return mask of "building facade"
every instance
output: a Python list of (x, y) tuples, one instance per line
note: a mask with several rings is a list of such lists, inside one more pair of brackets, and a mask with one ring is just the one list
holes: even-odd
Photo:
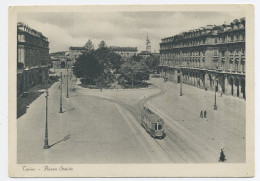
[(82, 54), (87, 52), (87, 49), (84, 47), (70, 47), (69, 50), (69, 57), (71, 60), (75, 60), (76, 59), (81, 55), (82, 55)]
[(246, 60), (245, 57), (245, 18), (241, 18), (240, 20), (235, 19), (232, 23), (220, 25), (221, 26), (210, 25), (186, 32), (181, 33), (171, 37), (163, 38), (160, 44), (160, 67), (162, 76), (166, 76), (169, 80), (177, 83), (181, 81), (184, 83), (209, 90), (216, 90), (217, 92), (246, 99), (245, 86)]
[(44, 82), (48, 77), (49, 64), (50, 60), (49, 51), (49, 44), (48, 39), (39, 32), (20, 22), (18, 22), (17, 25), (17, 95), (27, 90), (31, 87)]
[(138, 51), (137, 47), (124, 47), (113, 46), (109, 47), (111, 51), (112, 51), (120, 55), (126, 60), (126, 59), (130, 59), (132, 56), (137, 55), (137, 51)]
[(54, 70), (55, 72), (56, 70), (57, 69), (71, 68), (73, 66), (74, 62), (74, 61), (69, 58), (69, 54), (70, 55), (68, 51), (63, 51), (59, 52), (55, 52), (50, 54), (51, 57), (52, 67)]

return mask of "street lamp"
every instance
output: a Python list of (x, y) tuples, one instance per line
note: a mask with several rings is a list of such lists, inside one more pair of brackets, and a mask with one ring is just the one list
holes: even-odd
[(182, 93), (182, 72), (180, 70), (180, 96), (184, 95)]
[(214, 110), (217, 110), (218, 107), (216, 103), (216, 95), (217, 89), (217, 85), (215, 85), (215, 97), (214, 106)]
[(68, 91), (68, 75), (69, 77), (68, 72), (68, 58), (67, 61), (67, 93), (66, 98), (69, 98)]
[(60, 109), (59, 113), (63, 113), (62, 108), (62, 71), (60, 74), (61, 79), (60, 90)]
[(46, 116), (45, 131), (45, 136), (44, 145), (44, 149), (48, 149), (49, 148), (48, 141), (48, 98), (49, 94), (48, 91), (48, 87), (46, 91), (46, 97), (45, 95), (46, 99)]

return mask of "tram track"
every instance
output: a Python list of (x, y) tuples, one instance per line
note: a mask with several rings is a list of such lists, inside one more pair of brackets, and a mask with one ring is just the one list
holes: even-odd
[[(122, 101), (111, 98), (97, 96), (95, 95), (87, 95), (90, 96), (95, 97), (100, 99), (114, 103), (123, 107), (132, 114), (135, 119), (139, 125), (137, 126), (141, 126), (141, 111), (140, 111), (143, 107), (145, 102), (150, 100), (154, 98), (164, 94), (165, 92), (166, 91), (156, 86), (153, 86), (156, 88), (160, 90), (160, 92), (149, 96), (139, 101), (133, 106), (127, 104), (122, 102)], [(171, 161), (172, 162), (178, 163), (181, 162), (183, 163), (184, 162), (183, 158), (181, 159), (177, 159), (171, 155), (174, 155), (172, 148), (170, 148), (170, 145), (166, 145), (169, 144), (165, 141), (166, 144), (161, 143), (158, 140), (154, 139), (150, 138), (155, 141), (155, 142), (168, 157)], [(175, 156), (177, 157), (181, 157), (179, 155)], [(175, 154), (177, 154), (176, 152)]]
[[(167, 134), (167, 135), (164, 139), (160, 140), (150, 138), (161, 148), (161, 149), (168, 157), (173, 163), (185, 163), (198, 162), (204, 160), (204, 159), (199, 156), (198, 153), (193, 154), (189, 153), (186, 149), (191, 149), (187, 146), (182, 147), (184, 146), (178, 140), (171, 138), (172, 134)], [(164, 94), (166, 92), (163, 88), (155, 86), (154, 87), (160, 90), (160, 92), (149, 96), (143, 99), (139, 100), (136, 104), (132, 105), (130, 105), (121, 101), (122, 100), (117, 100), (112, 98), (96, 96), (97, 95), (89, 95), (87, 96), (91, 96), (107, 101), (117, 104), (123, 107), (132, 114), (135, 119), (139, 125), (137, 126), (141, 126), (141, 110), (146, 102), (152, 99)]]

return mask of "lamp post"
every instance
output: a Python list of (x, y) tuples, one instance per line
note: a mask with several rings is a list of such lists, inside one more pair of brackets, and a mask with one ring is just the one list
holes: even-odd
[(182, 96), (182, 72), (180, 70), (180, 96)]
[(214, 110), (217, 110), (218, 107), (216, 103), (216, 95), (217, 89), (217, 85), (215, 85), (215, 95), (214, 106)]
[(66, 98), (69, 98), (68, 91), (68, 75), (69, 77), (68, 72), (68, 59), (67, 62), (67, 93)]
[(49, 94), (48, 91), (48, 87), (46, 91), (46, 97), (45, 95), (46, 99), (46, 116), (45, 131), (45, 136), (44, 145), (44, 149), (48, 149), (49, 148), (48, 141), (48, 98)]
[(61, 79), (60, 90), (60, 109), (59, 113), (63, 113), (62, 108), (62, 71), (60, 75)]

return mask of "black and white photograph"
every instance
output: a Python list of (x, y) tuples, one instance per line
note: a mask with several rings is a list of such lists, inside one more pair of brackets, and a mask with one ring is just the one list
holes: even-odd
[[(253, 140), (250, 134), (254, 132), (253, 117), (248, 118), (249, 105), (253, 103), (254, 94), (250, 80), (254, 74), (253, 43), (250, 39), (253, 23), (252, 7), (247, 5), (234, 7), (226, 5), (216, 7), (214, 11), (208, 7), (191, 5), (186, 7), (182, 6), (142, 6), (90, 6), (78, 10), (59, 7), (40, 7), (33, 9), (29, 7), (11, 7), (8, 12), (14, 17), (9, 19), (11, 30), (9, 37), (11, 59), (12, 69), (12, 96), (13, 107), (11, 121), (15, 127), (11, 130), (15, 169), (11, 169), (13, 175), (37, 176), (37, 172), (45, 172), (49, 174), (56, 172), (77, 172), (73, 165), (117, 165), (121, 166), (136, 164), (136, 176), (156, 176), (156, 170), (147, 175), (147, 171), (143, 174), (138, 174), (145, 166), (162, 165), (162, 167), (184, 165), (213, 165), (221, 169), (234, 166), (250, 165), (236, 175), (244, 177), (253, 175)], [(119, 173), (112, 173), (107, 176), (123, 176), (124, 170)], [(178, 175), (169, 171), (165, 176)], [(163, 177), (163, 171), (159, 169), (158, 174)], [(89, 172), (85, 176), (93, 176)]]

